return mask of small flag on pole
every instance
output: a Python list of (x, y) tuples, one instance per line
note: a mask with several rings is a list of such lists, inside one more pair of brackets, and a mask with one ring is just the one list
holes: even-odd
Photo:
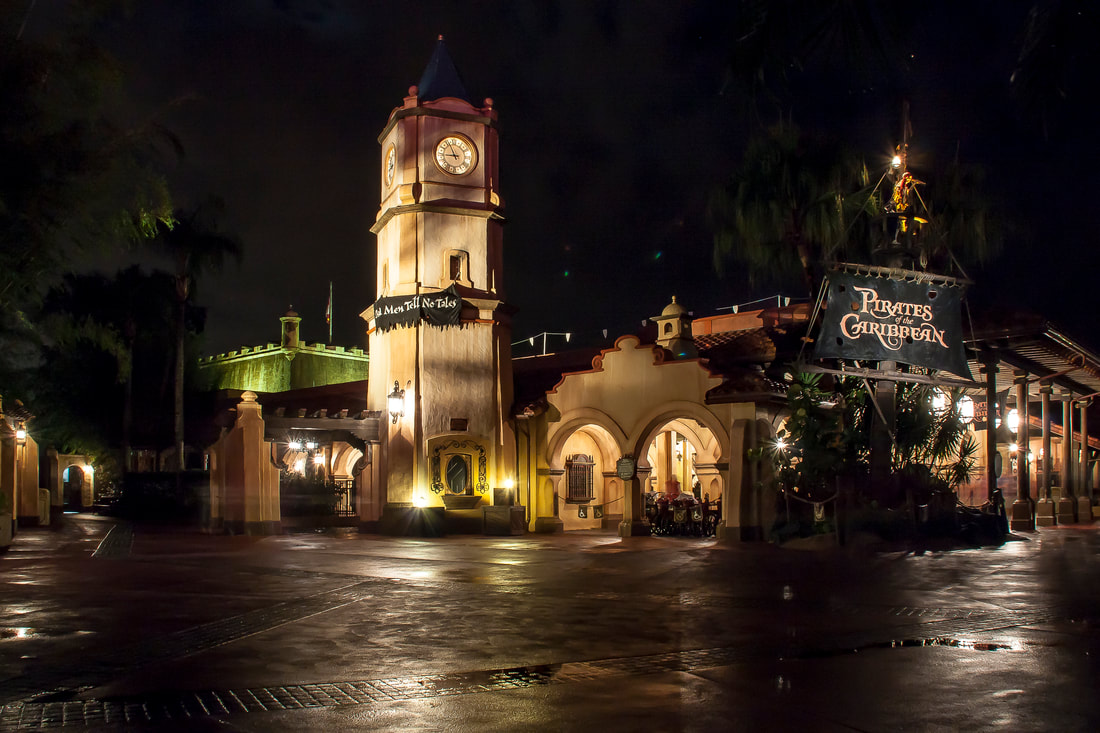
[(329, 327), (329, 343), (332, 343), (332, 307), (333, 285), (330, 280), (330, 290), (328, 302), (326, 310), (326, 322)]

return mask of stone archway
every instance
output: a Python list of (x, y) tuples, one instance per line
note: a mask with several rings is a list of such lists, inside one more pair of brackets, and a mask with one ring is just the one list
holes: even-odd
[(563, 417), (560, 427), (556, 427), (548, 445), (549, 477), (555, 516), (565, 531), (602, 528), (617, 526), (623, 518), (624, 483), (615, 473), (616, 462), (623, 455), (626, 436), (619, 426), (608, 416), (598, 410), (587, 408)]
[(691, 402), (670, 402), (654, 408), (639, 424), (639, 428), (631, 438), (630, 444), (641, 468), (653, 469), (648, 460), (650, 444), (672, 424), (690, 442), (697, 455), (705, 456), (713, 471), (706, 472), (721, 481), (720, 471), (729, 463), (729, 438), (719, 418), (700, 404)]
[(674, 478), (682, 491), (697, 493), (697, 498), (702, 499), (705, 492), (713, 500), (718, 500), (722, 495), (725, 483), (720, 467), (725, 459), (721, 454), (721, 441), (710, 429), (692, 420), (673, 419), (656, 429), (645, 453), (639, 456), (640, 469), (648, 473), (648, 482), (642, 487), (645, 493), (664, 491), (666, 482)]
[(640, 503), (655, 521), (669, 516), (660, 509), (662, 495), (693, 494), (706, 506), (697, 506), (703, 526), (689, 524), (678, 529), (661, 523), (662, 530), (707, 533), (714, 527), (726, 490), (726, 472), (729, 462), (729, 440), (719, 418), (701, 404), (688, 402), (670, 402), (656, 407), (641, 421), (633, 439), (634, 452), (638, 459), (638, 472), (642, 481)]
[(80, 511), (90, 504), (84, 501), (85, 472), (83, 466), (73, 464), (61, 469), (61, 476), (62, 480), (61, 501), (63, 511), (71, 512)]

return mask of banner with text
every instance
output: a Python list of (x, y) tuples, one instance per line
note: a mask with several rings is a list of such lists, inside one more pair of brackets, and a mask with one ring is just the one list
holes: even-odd
[(431, 325), (439, 327), (460, 325), (462, 299), (456, 292), (453, 285), (445, 290), (437, 292), (381, 298), (374, 304), (374, 314), (376, 326), (380, 331), (386, 331), (399, 326), (408, 327), (415, 325), (422, 320)]
[(882, 361), (891, 360), (948, 372), (968, 379), (972, 378), (966, 361), (961, 320), (961, 300), (964, 288), (832, 272), (828, 274), (829, 285), (827, 306), (821, 330), (815, 345), (815, 357)]

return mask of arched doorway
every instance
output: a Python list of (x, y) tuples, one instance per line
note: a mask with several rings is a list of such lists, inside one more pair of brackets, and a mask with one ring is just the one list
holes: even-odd
[(565, 531), (617, 528), (624, 516), (624, 483), (616, 474), (616, 461), (623, 455), (622, 441), (626, 436), (604, 416), (594, 413), (576, 416), (555, 433), (549, 450), (550, 476), (555, 505), (554, 513), (560, 520)]
[(63, 474), (62, 499), (63, 512), (80, 512), (85, 508), (84, 497), (85, 474), (83, 467), (72, 465), (64, 469)]
[(638, 455), (638, 472), (641, 479), (645, 512), (655, 535), (710, 537), (714, 535), (720, 518), (725, 485), (722, 469), (725, 460), (722, 440), (717, 436), (721, 433), (694, 417), (665, 415), (650, 422), (650, 428), (639, 442)]
[(355, 516), (358, 512), (358, 491), (367, 460), (363, 451), (356, 447), (343, 443), (337, 443), (333, 445), (331, 464), (332, 479), (341, 490), (341, 494), (336, 507), (337, 516)]

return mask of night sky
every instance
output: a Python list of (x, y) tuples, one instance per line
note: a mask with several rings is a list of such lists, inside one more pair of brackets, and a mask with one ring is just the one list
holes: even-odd
[[(730, 90), (726, 74), (736, 2), (544, 2), (537, 0), (384, 3), (347, 0), (175, 0), (138, 3), (133, 15), (103, 28), (101, 39), (123, 62), (140, 115), (157, 114), (181, 139), (187, 152), (171, 175), (182, 206), (212, 194), (226, 201), (223, 229), (239, 235), (245, 248), (242, 265), (201, 281), (197, 300), (208, 308), (207, 354), (277, 340), (280, 316), (291, 303), (303, 317), (303, 338), (327, 342), (324, 314), (330, 280), (335, 290), (334, 343), (365, 346), (365, 324), (357, 315), (374, 300), (374, 237), (368, 232), (378, 208), (380, 156), (377, 138), (389, 114), (420, 76), (441, 33), (473, 99), (493, 98), (501, 120), (507, 299), (518, 307), (513, 340), (546, 330), (612, 337), (638, 329), (643, 319), (658, 314), (673, 294), (697, 315), (778, 292), (775, 287), (750, 288), (743, 273), (714, 274), (705, 208), (708, 194), (732, 173), (756, 124), (742, 97)], [(913, 168), (918, 175), (955, 155), (984, 168), (989, 195), (1008, 223), (1007, 249), (998, 264), (968, 273), (978, 281), (973, 297), (1039, 310), (1093, 344), (1090, 298), (1100, 257), (1092, 243), (1098, 154), (1090, 140), (1093, 112), (1078, 103), (1050, 136), (1021, 118), (1009, 97), (1008, 85), (1031, 3), (930, 3), (912, 5), (912, 25), (896, 41), (912, 52), (910, 69), (879, 83), (833, 73), (804, 76), (793, 114), (800, 126), (835, 131), (877, 167), (898, 139), (902, 98), (911, 100)], [(39, 0), (27, 32), (41, 32), (57, 8)]]

